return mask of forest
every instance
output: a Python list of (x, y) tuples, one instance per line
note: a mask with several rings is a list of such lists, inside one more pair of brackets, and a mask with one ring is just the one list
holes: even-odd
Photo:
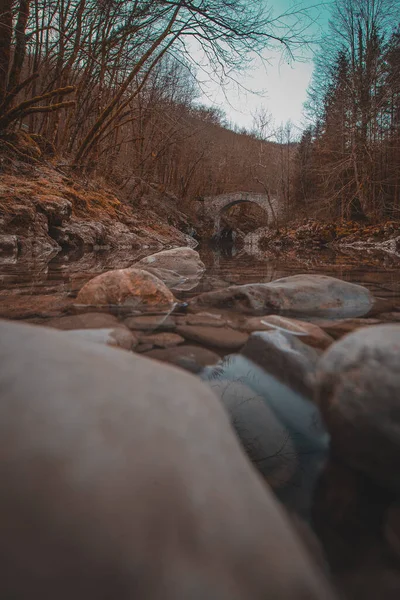
[(216, 77), (222, 77), (225, 72), (245, 68), (251, 55), (278, 41), (288, 53), (292, 53), (301, 40), (299, 15), (287, 15), (284, 29), (280, 18), (274, 19), (262, 2), (212, 0), (208, 2), (98, 0), (0, 0), (0, 141), (9, 148), (12, 143), (10, 132), (29, 132), (47, 153), (58, 157), (63, 169), (105, 179), (129, 198), (139, 197), (149, 183), (185, 199), (240, 189), (273, 192), (278, 188), (288, 195), (289, 167), (287, 148), (292, 149), (291, 133), (282, 129), (281, 136), (288, 144), (269, 143), (264, 140), (259, 126), (252, 132), (238, 131), (228, 125), (222, 112), (217, 108), (203, 106), (199, 101), (202, 60)]
[(293, 171), (293, 198), (298, 209), (308, 216), (320, 218), (367, 220), (373, 222), (385, 219), (400, 219), (400, 3), (390, 0), (335, 0), (332, 5), (329, 29), (316, 57), (313, 79), (309, 89), (307, 111), (311, 121), (301, 137)]
[(303, 33), (310, 18), (306, 11), (295, 11), (276, 18), (260, 0), (137, 1), (111, 0), (0, 0), (0, 145), (19, 153), (10, 136), (16, 132), (29, 132), (47, 155), (55, 157), (65, 170), (104, 179), (129, 199), (138, 198), (149, 184), (188, 201), (208, 195), (240, 190), (269, 193), (280, 200), (282, 217), (310, 217), (318, 219), (398, 219), (400, 213), (400, 6), (395, 0), (334, 0), (330, 6), (329, 28), (315, 56), (315, 67), (306, 105), (307, 126), (302, 134), (289, 123), (275, 127), (264, 109), (254, 115), (254, 127), (248, 132), (229, 123), (221, 110), (201, 104), (201, 81), (205, 68), (221, 79), (250, 65), (251, 57), (278, 42), (290, 58), (307, 40)]

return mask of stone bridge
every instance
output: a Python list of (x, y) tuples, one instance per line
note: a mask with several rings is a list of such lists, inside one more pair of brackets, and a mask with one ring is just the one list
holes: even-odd
[[(254, 203), (261, 207), (268, 215), (268, 222), (272, 224), (273, 220), (273, 215), (266, 194), (259, 194), (251, 192), (234, 192), (213, 196), (205, 197), (202, 203), (202, 209), (201, 213), (203, 217), (208, 217), (214, 220), (214, 235), (216, 235), (220, 232), (221, 222), (221, 216), (224, 211), (237, 204), (242, 203)], [(277, 215), (278, 208), (277, 203), (275, 198), (271, 198), (271, 203), (274, 211)]]

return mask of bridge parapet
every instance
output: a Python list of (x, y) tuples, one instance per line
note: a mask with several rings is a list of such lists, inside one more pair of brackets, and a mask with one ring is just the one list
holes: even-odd
[[(267, 195), (258, 193), (237, 191), (239, 192), (226, 193), (214, 196), (205, 197), (202, 203), (202, 211), (204, 216), (208, 216), (214, 220), (214, 235), (219, 233), (220, 229), (221, 215), (223, 211), (234, 205), (241, 203), (253, 203), (258, 205), (267, 213), (269, 222), (272, 222), (273, 216)], [(271, 203), (274, 211), (277, 212), (278, 208), (277, 202), (275, 198), (271, 198)]]

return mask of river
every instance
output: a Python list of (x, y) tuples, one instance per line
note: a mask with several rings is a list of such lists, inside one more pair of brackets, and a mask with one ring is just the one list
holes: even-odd
[[(329, 250), (308, 251), (310, 250), (273, 253), (249, 253), (231, 246), (213, 248), (207, 245), (202, 245), (197, 248), (206, 266), (206, 272), (198, 286), (188, 292), (181, 292), (177, 294), (182, 301), (201, 292), (217, 289), (228, 285), (258, 282), (267, 282), (286, 276), (302, 273), (315, 273), (329, 275), (367, 286), (376, 297), (386, 298), (395, 306), (400, 305), (400, 257), (381, 252), (377, 253), (357, 250), (336, 252)], [(145, 251), (136, 255), (101, 252), (79, 256), (59, 254), (49, 260), (29, 259), (0, 260), (0, 316), (5, 317), (17, 316), (13, 310), (16, 300), (24, 300), (24, 305), (28, 305), (36, 297), (66, 297), (73, 298), (86, 281), (104, 271), (115, 268), (126, 268), (145, 255)]]

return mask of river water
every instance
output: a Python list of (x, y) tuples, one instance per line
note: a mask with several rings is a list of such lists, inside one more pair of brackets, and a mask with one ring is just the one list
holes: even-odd
[[(334, 252), (329, 250), (309, 251), (294, 251), (275, 253), (264, 253), (247, 251), (230, 246), (214, 248), (204, 245), (197, 248), (207, 268), (206, 272), (198, 286), (188, 292), (181, 292), (177, 294), (182, 301), (202, 292), (213, 290), (230, 285), (257, 282), (267, 282), (286, 276), (303, 273), (324, 274), (367, 286), (376, 297), (386, 298), (394, 306), (400, 306), (400, 257), (383, 252), (351, 251)], [(23, 318), (24, 312), (14, 311), (16, 304), (26, 307), (34, 304), (39, 297), (45, 300), (51, 297), (73, 298), (85, 282), (102, 272), (116, 268), (126, 268), (147, 254), (144, 252), (134, 255), (101, 252), (76, 256), (59, 254), (49, 260), (16, 259), (0, 260), (0, 316)]]

